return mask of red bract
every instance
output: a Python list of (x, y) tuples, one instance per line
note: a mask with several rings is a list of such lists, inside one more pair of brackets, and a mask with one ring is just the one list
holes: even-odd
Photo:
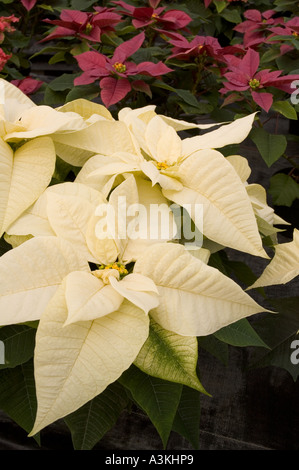
[(240, 32), (245, 32), (249, 30), (266, 27), (269, 25), (277, 24), (278, 22), (283, 21), (283, 18), (274, 19), (273, 17), (276, 13), (275, 10), (268, 10), (264, 12), (260, 12), (260, 11), (255, 9), (251, 9), (244, 12), (244, 17), (247, 19), (241, 23), (233, 29)]
[(15, 31), (15, 29), (12, 25), (12, 23), (15, 23), (19, 21), (19, 18), (14, 16), (15, 15), (11, 15), (7, 17), (1, 16), (0, 19), (0, 31), (6, 31), (8, 32)]
[(4, 33), (7, 32), (12, 32), (16, 30), (11, 24), (19, 21), (19, 18), (15, 17), (14, 15), (10, 15), (9, 17), (5, 17), (1, 16), (0, 19), (0, 43), (3, 42), (4, 38)]
[[(118, 102), (125, 97), (132, 88), (134, 84), (129, 81), (128, 77), (138, 75), (159, 76), (173, 71), (162, 63), (143, 62), (139, 64), (126, 60), (140, 48), (143, 43), (146, 35), (143, 32), (127, 41), (119, 45), (115, 50), (112, 59), (100, 53), (93, 51), (88, 51), (77, 56), (76, 57), (80, 68), (85, 72), (74, 80), (74, 85), (81, 85), (93, 83), (100, 78), (101, 98), (106, 107), (108, 107)], [(140, 89), (148, 90), (148, 86), (145, 82), (138, 80), (136, 85)]]
[(265, 88), (272, 87), (279, 89), (291, 94), (294, 90), (291, 86), (292, 82), (299, 79), (299, 75), (295, 75), (281, 76), (282, 70), (273, 71), (266, 69), (258, 71), (259, 63), (259, 56), (258, 52), (249, 48), (244, 57), (240, 59), (234, 56), (226, 56), (226, 60), (228, 65), (229, 71), (224, 74), (224, 76), (227, 80), (220, 92), (224, 94), (228, 92), (235, 91), (241, 92), (249, 90), (254, 101), (263, 109), (268, 112), (273, 102), (273, 97), (272, 93), (260, 91)]
[(3, 69), (6, 63), (12, 56), (12, 54), (7, 54), (2, 50), (4, 49), (0, 48), (0, 72)]
[(188, 60), (192, 57), (196, 57), (200, 56), (204, 54), (210, 57), (217, 58), (221, 51), (221, 47), (217, 39), (213, 37), (207, 36), (196, 36), (189, 42), (186, 37), (181, 35), (175, 39), (170, 39), (169, 42), (174, 46), (172, 50), (172, 54), (167, 58), (175, 58), (179, 60)]
[(30, 11), (35, 5), (37, 0), (21, 0), (22, 5), (26, 8), (27, 11)]
[[(295, 17), (281, 25), (275, 26), (270, 28), (271, 34), (267, 37), (267, 42), (271, 44), (279, 43), (282, 41), (277, 41), (274, 39), (276, 35), (283, 36), (293, 36), (298, 39), (299, 35), (299, 17)], [(294, 46), (287, 44), (280, 45), (280, 50), (281, 54), (286, 53), (294, 49)]]
[(20, 89), (24, 94), (29, 95), (35, 93), (40, 88), (43, 83), (41, 80), (34, 79), (30, 77), (25, 77), (25, 78), (17, 80), (12, 80), (11, 83)]
[(96, 13), (91, 13), (74, 10), (63, 10), (60, 16), (60, 20), (52, 20), (46, 19), (43, 21), (57, 26), (57, 28), (45, 38), (40, 42), (42, 42), (62, 37), (73, 36), (93, 42), (100, 42), (101, 34), (114, 30), (114, 26), (121, 21), (121, 16), (105, 8)]
[(288, 21), (282, 25), (271, 27), (270, 30), (272, 34), (272, 36), (277, 35), (292, 35), (298, 38), (299, 34), (299, 17), (295, 17)]
[[(157, 29), (162, 28), (161, 32), (166, 33), (169, 31), (174, 31), (187, 28), (186, 27), (192, 20), (192, 18), (184, 12), (179, 10), (169, 10), (165, 12), (165, 7), (154, 8), (152, 7), (134, 7), (121, 0), (112, 2), (125, 9), (121, 12), (133, 18), (132, 23), (136, 29), (149, 26), (155, 27)], [(160, 2), (154, 2), (157, 4)]]
[(259, 10), (252, 9), (245, 11), (244, 16), (247, 19), (241, 23), (233, 28), (236, 32), (244, 33), (243, 43), (246, 48), (252, 47), (261, 43), (265, 40), (265, 32), (272, 26), (284, 22), (283, 17), (275, 18), (272, 17), (277, 13), (273, 10), (268, 10), (262, 13)]

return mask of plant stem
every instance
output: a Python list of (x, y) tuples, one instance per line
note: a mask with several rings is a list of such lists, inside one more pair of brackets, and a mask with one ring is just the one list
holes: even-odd
[(295, 162), (294, 161), (291, 157), (289, 157), (285, 154), (281, 155), (296, 169), (299, 170), (299, 165)]

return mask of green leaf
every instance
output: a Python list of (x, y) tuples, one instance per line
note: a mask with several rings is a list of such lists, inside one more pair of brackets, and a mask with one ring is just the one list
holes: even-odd
[[(0, 409), (1, 409), (22, 428), (27, 432), (30, 432), (33, 426), (35, 419), (37, 405), (36, 400), (34, 376), (33, 363), (30, 361), (26, 363), (11, 369), (5, 369), (0, 371)], [(34, 437), (39, 441), (39, 435)]]
[(156, 87), (168, 90), (169, 91), (176, 92), (176, 89), (160, 80), (155, 80), (151, 85), (152, 87)]
[(209, 336), (199, 337), (198, 340), (199, 347), (203, 349), (220, 361), (220, 362), (226, 366), (228, 365), (229, 357), (229, 349), (227, 344), (223, 342), (218, 340), (214, 335), (207, 335)]
[(278, 313), (267, 315), (259, 320), (255, 321), (255, 328), (258, 333), (269, 346), (271, 350), (255, 350), (255, 355), (251, 363), (251, 367), (254, 368), (270, 366), (274, 366), (282, 368), (289, 372), (295, 382), (298, 378), (299, 374), (299, 369), (298, 364), (292, 361), (292, 354), (294, 351), (292, 346), (293, 340), (298, 340), (299, 320), (298, 309), (299, 301), (299, 297), (284, 298), (270, 299), (271, 308)]
[(264, 341), (260, 337), (250, 324), (248, 320), (245, 318), (236, 322), (225, 327), (214, 333), (214, 335), (217, 339), (233, 346), (243, 347), (252, 346), (268, 347)]
[(68, 176), (71, 172), (76, 170), (77, 169), (57, 156), (56, 159), (55, 172), (54, 170), (53, 176), (52, 178), (56, 181), (60, 182), (64, 182), (68, 180)]
[(15, 30), (11, 35), (7, 36), (6, 37), (7, 42), (16, 48), (24, 48), (28, 46), (31, 38), (29, 37), (31, 36), (26, 36), (19, 30)]
[(281, 157), (284, 153), (286, 149), (287, 145), (287, 141), (285, 136), (283, 135), (270, 134), (262, 128), (258, 128), (251, 130), (250, 136), (253, 141), (257, 147), (263, 159), (267, 165), (269, 167)]
[(200, 393), (195, 390), (189, 388), (184, 386), (182, 392), (181, 397), (173, 425), (173, 430), (179, 434), (187, 439), (191, 444), (195, 450), (199, 450), (199, 446), (200, 402)]
[(47, 10), (53, 12), (54, 12), (54, 8), (53, 10), (52, 6), (44, 4), (38, 4), (37, 7), (42, 8), (40, 9)]
[(221, 13), (227, 6), (227, 5), (226, 1), (222, 0), (217, 0), (214, 4), (216, 8), (218, 13)]
[(63, 91), (74, 88), (74, 79), (80, 74), (76, 74), (64, 73), (62, 75), (56, 78), (49, 83), (48, 86), (51, 90), (56, 91)]
[(281, 53), (279, 48), (272, 48), (268, 50), (261, 56), (261, 58), (260, 63), (262, 64), (270, 62), (280, 57)]
[(232, 9), (234, 10), (228, 9), (224, 9), (221, 14), (222, 17), (226, 20), (232, 23), (238, 24), (242, 22), (242, 19), (237, 9)]
[(88, 44), (87, 41), (81, 41), (80, 43), (75, 45), (70, 51), (70, 53), (74, 56), (78, 55), (85, 52), (89, 51), (89, 49), (90, 49)]
[(163, 49), (157, 46), (152, 46), (154, 47), (141, 48), (132, 55), (132, 58), (134, 62), (139, 63), (146, 61), (153, 61), (153, 57), (158, 57), (163, 56)]
[(57, 46), (46, 46), (35, 53), (31, 56), (28, 58), (31, 60), (36, 57), (43, 54), (47, 55), (48, 54), (55, 53), (61, 51), (67, 52), (68, 49), (64, 46), (63, 47)]
[(9, 79), (23, 79), (24, 77), (17, 69), (6, 64), (1, 72), (7, 74), (10, 76)]
[(283, 70), (285, 74), (293, 73), (293, 71), (299, 68), (299, 62), (298, 58), (294, 59), (286, 54), (282, 55), (276, 59), (276, 62), (278, 69)]
[(132, 25), (128, 24), (122, 27), (121, 28), (118, 24), (117, 30), (117, 34), (120, 36), (121, 36), (133, 33), (133, 35), (136, 31), (135, 27)]
[(48, 63), (51, 65), (61, 62), (65, 60), (65, 51), (59, 51), (50, 58)]
[(275, 35), (271, 37), (271, 40), (276, 41), (281, 41), (288, 42), (286, 41), (291, 41), (295, 38), (291, 35)]
[(297, 113), (295, 109), (290, 103), (289, 101), (277, 101), (272, 105), (272, 109), (278, 112), (284, 116), (289, 119), (296, 120), (298, 119)]
[(229, 276), (231, 269), (228, 265), (228, 257), (226, 253), (221, 250), (219, 251), (211, 254), (208, 264), (213, 267), (219, 270), (219, 271), (227, 276)]
[(12, 63), (18, 68), (20, 68), (20, 59), (17, 55), (13, 55), (9, 60), (10, 60), (10, 63)]
[(5, 253), (11, 249), (12, 249), (11, 245), (7, 243), (3, 237), (0, 240), (0, 256), (1, 256)]
[(127, 407), (129, 400), (123, 386), (116, 382), (107, 387), (105, 391), (71, 414), (66, 417), (65, 421), (71, 432), (73, 444), (75, 450), (91, 450), (95, 445), (116, 423), (122, 411)]
[(209, 9), (205, 8), (204, 4), (199, 3), (198, 0), (188, 0), (184, 3), (186, 3), (190, 14), (190, 12), (191, 12), (195, 14), (204, 20), (206, 20), (210, 15), (211, 17), (211, 12)]
[(284, 206), (291, 207), (292, 203), (299, 197), (299, 186), (297, 182), (290, 176), (286, 174), (282, 173), (277, 173), (270, 178), (270, 184), (268, 192), (272, 197), (272, 201), (274, 205), (280, 205)]
[(214, 267), (219, 270), (224, 274), (229, 277), (236, 276), (238, 280), (248, 286), (254, 283), (257, 277), (252, 271), (248, 264), (244, 262), (240, 261), (233, 260), (228, 257), (226, 252), (222, 250), (211, 254), (209, 261), (209, 265)]
[[(172, 92), (175, 94), (169, 96), (168, 99), (169, 102), (173, 101), (175, 104), (180, 106), (185, 113), (196, 114), (207, 114), (211, 112), (214, 108), (210, 103), (203, 102), (199, 102), (195, 96), (189, 90), (181, 89), (176, 89), (165, 83), (156, 79), (151, 85), (151, 87), (156, 87), (164, 89)], [(178, 95), (181, 100), (178, 100), (176, 95)]]
[(257, 278), (257, 277), (246, 263), (241, 261), (236, 261), (228, 259), (227, 260), (227, 268), (229, 272), (234, 274), (238, 279), (241, 282), (247, 286), (248, 286), (254, 283)]
[(151, 86), (160, 88), (165, 89), (172, 92), (176, 94), (186, 103), (192, 106), (196, 107), (199, 105), (198, 101), (194, 95), (188, 90), (182, 89), (178, 89), (174, 88), (166, 83), (165, 83), (161, 81), (157, 80), (153, 82)]
[(0, 333), (0, 341), (4, 342), (5, 360), (5, 364), (0, 364), (0, 369), (7, 368), (12, 368), (18, 365), (22, 364), (26, 362), (33, 357), (35, 344), (35, 336), (36, 330), (27, 326), (23, 325), (9, 325), (1, 328)]
[(139, 369), (148, 374), (165, 380), (186, 385), (195, 389), (203, 393), (206, 393), (196, 374), (196, 370), (198, 355), (198, 345), (196, 337), (184, 337), (164, 329), (158, 324), (151, 319), (149, 336), (140, 351), (134, 363)]
[(256, 215), (256, 218), (259, 231), (262, 235), (266, 237), (274, 235), (279, 232), (283, 232), (285, 230), (283, 229), (279, 229), (275, 227), (264, 219)]
[(80, 10), (82, 11), (87, 9), (95, 3), (96, 3), (97, 0), (72, 0), (71, 5), (72, 9), (76, 10)]
[(67, 94), (65, 101), (68, 102), (78, 99), (82, 98), (90, 100), (98, 96), (100, 91), (99, 86), (92, 84), (88, 85), (82, 85), (76, 86), (70, 90)]
[(281, 11), (285, 12), (286, 10), (291, 11), (296, 10), (297, 6), (295, 1), (291, 0), (277, 0), (274, 2), (275, 6), (275, 10), (277, 11)]
[(189, 114), (208, 114), (214, 109), (212, 105), (210, 103), (202, 102), (198, 102), (198, 103), (197, 107), (195, 107), (179, 100), (175, 102), (180, 106), (184, 113)]
[[(113, 46), (113, 48), (117, 47), (119, 45), (123, 42), (124, 42), (118, 35), (114, 33), (109, 33), (111, 34), (103, 34), (101, 37), (101, 42), (104, 46), (104, 44), (108, 46)], [(102, 50), (103, 54), (104, 52), (106, 53), (104, 49)]]
[(160, 436), (165, 449), (171, 431), (180, 400), (183, 386), (179, 384), (168, 382), (158, 378), (150, 376), (144, 373), (135, 366), (133, 364), (128, 370), (124, 372), (119, 380), (120, 383), (129, 390), (134, 400), (137, 404), (147, 415), (155, 427)]
[(60, 105), (65, 103), (65, 92), (52, 90), (48, 85), (45, 89), (44, 96), (44, 104), (51, 106)]
[(195, 96), (190, 92), (190, 90), (179, 89), (175, 89), (175, 93), (186, 103), (192, 106), (197, 107), (199, 106), (199, 103)]

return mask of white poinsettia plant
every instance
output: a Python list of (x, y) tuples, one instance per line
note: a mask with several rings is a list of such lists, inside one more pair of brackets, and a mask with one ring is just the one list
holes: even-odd
[[(75, 427), (76, 415), (95, 399), (103, 400), (99, 420), (112, 386), (123, 386), (134, 403), (141, 404), (149, 398), (137, 386), (144, 377), (177, 387), (173, 407), (169, 396), (167, 420), (160, 420), (144, 405), (165, 443), (174, 422), (179, 429), (175, 416), (182, 399), (182, 386), (199, 393), (207, 393), (197, 374), (198, 338), (210, 335), (241, 320), (263, 312), (273, 312), (257, 303), (245, 289), (209, 262), (212, 254), (228, 248), (256, 257), (266, 258), (267, 267), (251, 288), (287, 282), (299, 274), (299, 235), (297, 230), (291, 243), (278, 244), (275, 225), (284, 223), (267, 203), (265, 190), (261, 185), (249, 183), (250, 169), (246, 159), (239, 155), (224, 156), (220, 151), (225, 146), (242, 142), (252, 129), (255, 113), (230, 123), (200, 125), (157, 114), (155, 105), (137, 109), (123, 108), (115, 119), (103, 105), (80, 99), (56, 109), (35, 104), (14, 86), (2, 80), (3, 100), (0, 110), (0, 140), (1, 194), (0, 216), (1, 236), (10, 247), (0, 258), (0, 332), (13, 325), (27, 326), (35, 331), (33, 364), (37, 409), (31, 430), (27, 421), (25, 427), (33, 437), (47, 426), (62, 418)], [(276, 252), (272, 260), (263, 243), (265, 237), (271, 238)], [(114, 403), (115, 410), (124, 406), (122, 392), (118, 396), (121, 405)], [(181, 133), (193, 128), (193, 136), (182, 138)], [(66, 177), (71, 167), (73, 178)], [(98, 439), (105, 431), (99, 429)]]

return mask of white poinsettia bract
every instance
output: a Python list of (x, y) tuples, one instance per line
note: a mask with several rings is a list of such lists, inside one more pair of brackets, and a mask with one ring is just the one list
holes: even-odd
[[(248, 183), (250, 169), (247, 161), (239, 155), (224, 156), (220, 149), (228, 145), (242, 142), (250, 132), (255, 115), (250, 115), (229, 123), (199, 125), (157, 114), (154, 105), (138, 109), (123, 108), (116, 119), (104, 106), (80, 98), (57, 109), (36, 105), (11, 84), (1, 80), (7, 101), (0, 107), (0, 233), (12, 247), (0, 257), (0, 326), (37, 322), (34, 364), (37, 405), (36, 420), (30, 435), (77, 410), (102, 392), (134, 364), (146, 364), (146, 372), (160, 378), (165, 369), (165, 380), (178, 381), (177, 377), (200, 392), (206, 392), (196, 376), (197, 337), (211, 335), (230, 324), (267, 310), (256, 302), (239, 284), (209, 263), (211, 253), (227, 247), (269, 260), (263, 241), (266, 236), (277, 242), (276, 224), (284, 223), (267, 204), (265, 192), (261, 186)], [(275, 255), (262, 275), (251, 287), (287, 282), (298, 274), (298, 231), (294, 231), (293, 242), (275, 246)], [(72, 180), (52, 178), (60, 158), (74, 171)], [(193, 129), (198, 135), (182, 138), (178, 132)], [(167, 343), (153, 346), (158, 330)], [(171, 367), (165, 368), (165, 360), (172, 351)], [(194, 240), (185, 236), (187, 223)], [(188, 217), (176, 212), (176, 208), (184, 209)], [(179, 370), (170, 372), (175, 363)], [(200, 207), (202, 219), (196, 218)], [(183, 344), (188, 345), (188, 358)]]

